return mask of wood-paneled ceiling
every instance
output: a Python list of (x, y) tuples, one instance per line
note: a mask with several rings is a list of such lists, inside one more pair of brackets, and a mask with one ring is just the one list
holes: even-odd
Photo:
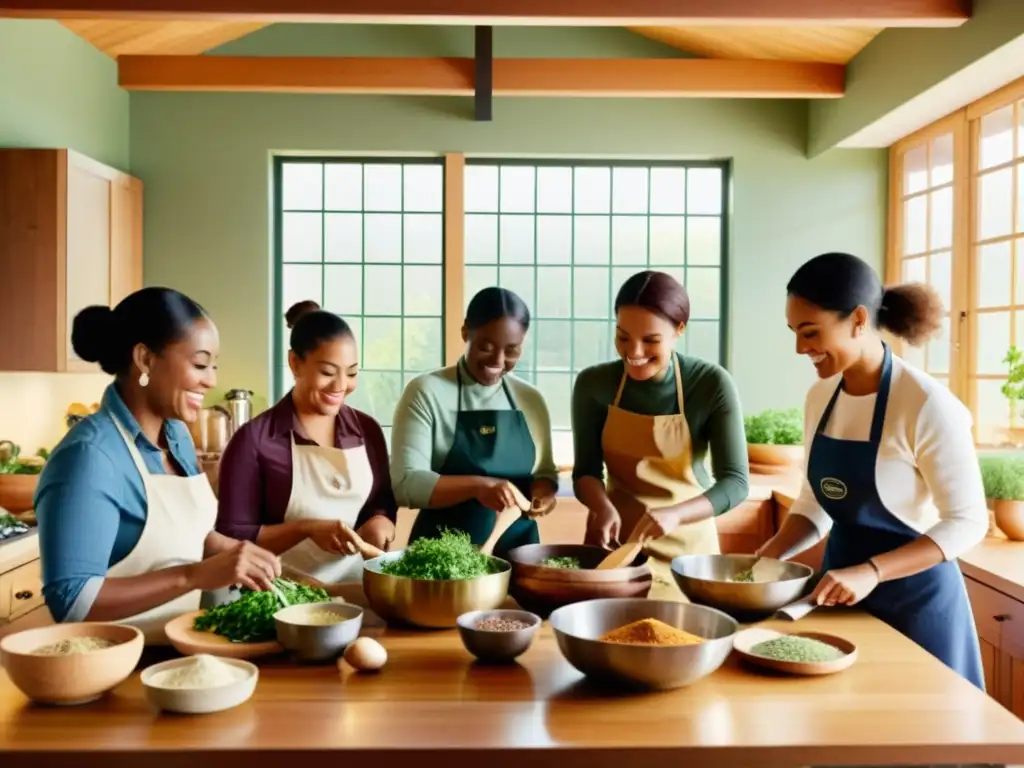
[[(644, 36), (702, 57), (726, 59), (759, 59), (846, 64), (882, 30), (842, 27), (734, 27), (638, 27), (631, 30)], [(195, 21), (168, 21), (124, 19), (63, 20), (64, 25), (102, 51), (115, 58), (124, 55), (198, 55), (258, 30), (267, 24), (252, 22)]]

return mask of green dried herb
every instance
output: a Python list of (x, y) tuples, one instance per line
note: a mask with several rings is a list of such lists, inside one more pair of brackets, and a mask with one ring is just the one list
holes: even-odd
[(410, 544), (397, 560), (382, 563), (380, 567), (381, 572), (388, 575), (419, 580), (465, 580), (497, 572), (497, 565), (490, 557), (480, 552), (473, 544), (468, 533), (444, 529), (438, 538), (421, 538)]
[[(274, 614), (283, 607), (278, 595), (273, 591), (254, 591), (243, 587), (238, 600), (212, 608), (196, 617), (193, 626), (195, 630), (211, 632), (237, 643), (262, 642), (272, 640), (276, 637)], [(290, 605), (330, 601), (330, 597), (325, 590), (279, 577), (274, 583)]]
[(581, 564), (579, 558), (568, 556), (555, 556), (544, 559), (541, 563), (542, 566), (554, 568), (567, 569), (581, 569)]
[(755, 644), (750, 650), (752, 654), (774, 660), (793, 662), (825, 662), (834, 661), (845, 655), (840, 649), (815, 639), (791, 635), (785, 635)]
[(732, 581), (739, 583), (750, 583), (754, 582), (753, 569), (747, 569), (740, 572), (733, 577)]

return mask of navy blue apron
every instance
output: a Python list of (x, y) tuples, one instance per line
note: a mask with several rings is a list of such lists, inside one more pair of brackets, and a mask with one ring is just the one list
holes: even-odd
[[(808, 466), (808, 478), (818, 503), (834, 522), (826, 546), (822, 572), (863, 564), (871, 558), (893, 550), (917, 538), (921, 535), (889, 512), (882, 502), (876, 484), (876, 465), (892, 379), (892, 353), (885, 344), (884, 363), (868, 441), (843, 440), (826, 436), (824, 432), (843, 385), (838, 386), (820, 420), (811, 445)], [(918, 574), (881, 583), (858, 605), (915, 642), (980, 689), (985, 690), (979, 641), (963, 577), (956, 561), (945, 561)]]
[[(502, 387), (512, 410), (462, 411), (462, 366), (457, 366), (458, 395), (457, 418), (453, 443), (438, 473), (444, 476), (481, 476), (510, 480), (529, 500), (531, 496), (536, 449), (524, 414), (517, 407), (503, 377)], [(482, 546), (493, 532), (497, 517), (495, 512), (473, 498), (451, 507), (436, 509), (424, 509), (419, 512), (410, 533), (410, 543), (420, 538), (437, 537), (444, 528), (469, 533), (474, 546)], [(537, 522), (524, 515), (510, 526), (494, 545), (494, 556), (505, 559), (509, 551), (517, 547), (541, 542)]]

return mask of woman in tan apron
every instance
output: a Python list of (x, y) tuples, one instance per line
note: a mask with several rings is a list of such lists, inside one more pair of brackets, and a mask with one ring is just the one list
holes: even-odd
[(207, 478), (199, 470), (195, 451), (185, 423), (198, 418), (204, 392), (216, 384), (214, 368), (219, 346), (216, 328), (200, 306), (187, 297), (170, 289), (148, 288), (130, 295), (114, 308), (96, 306), (85, 309), (73, 321), (72, 352), (81, 360), (96, 363), (116, 380), (105, 392), (100, 410), (73, 427), (52, 454), (43, 471), (36, 497), (45, 600), (56, 621), (117, 621), (140, 627), (149, 643), (167, 642), (162, 629), (169, 620), (199, 607), (201, 592), (241, 584), (255, 589), (266, 588), (281, 569), (276, 557), (256, 546), (235, 541), (213, 532), (217, 503)]
[[(683, 286), (667, 273), (645, 271), (632, 276), (621, 288), (615, 301), (616, 347), (621, 359), (582, 370), (573, 390), (574, 485), (577, 498), (589, 508), (586, 542), (610, 548), (630, 539), (643, 538), (654, 577), (651, 597), (685, 599), (671, 578), (670, 561), (678, 555), (720, 553), (715, 516), (724, 513), (746, 499), (749, 473), (742, 413), (730, 376), (720, 365), (676, 353), (674, 349), (689, 320), (689, 298)], [(704, 466), (704, 457), (711, 452), (714, 482)]]
[(358, 352), (352, 332), (344, 320), (305, 301), (305, 313), (289, 312), (291, 330), (289, 360), (295, 383), (294, 389), (272, 408), (244, 425), (232, 438), (221, 460), (217, 530), (229, 536), (250, 540), (280, 555), (286, 571), (311, 576), (328, 585), (362, 582), (362, 560), (353, 543), (353, 531), (372, 546), (385, 550), (394, 537), (397, 508), (391, 488), (387, 448), (381, 427), (372, 417), (345, 404), (356, 385)]

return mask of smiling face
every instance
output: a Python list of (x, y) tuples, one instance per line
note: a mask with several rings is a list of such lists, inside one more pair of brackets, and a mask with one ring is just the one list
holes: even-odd
[(471, 330), (464, 326), (462, 330), (463, 339), (467, 344), (465, 355), (466, 365), (470, 373), (477, 382), (486, 386), (492, 386), (500, 382), (504, 375), (512, 371), (520, 358), (527, 331), (519, 321), (511, 317), (501, 317), (487, 324)]
[(312, 351), (301, 358), (293, 351), (289, 352), (289, 366), (295, 378), (294, 396), (297, 407), (304, 411), (327, 416), (336, 416), (347, 398), (356, 388), (359, 363), (357, 347), (353, 336), (345, 334), (322, 342)]
[(154, 413), (165, 419), (178, 419), (185, 422), (194, 422), (202, 409), (205, 393), (217, 384), (216, 365), (219, 354), (219, 337), (217, 329), (210, 319), (203, 317), (193, 323), (183, 338), (165, 347), (159, 356), (139, 344), (134, 353), (135, 363), (140, 372), (146, 371), (150, 382), (145, 389), (147, 403)]
[(625, 363), (626, 373), (632, 378), (639, 381), (651, 379), (667, 368), (676, 344), (684, 329), (683, 325), (676, 326), (666, 319), (644, 308), (635, 306), (622, 306), (617, 313), (616, 350)]
[(797, 296), (790, 295), (787, 300), (786, 314), (788, 326), (796, 335), (796, 350), (798, 354), (808, 356), (820, 378), (828, 378), (845, 371), (862, 357), (865, 344), (863, 335), (868, 326), (868, 313), (864, 306), (858, 306), (848, 317), (843, 318), (836, 312), (824, 309)]

